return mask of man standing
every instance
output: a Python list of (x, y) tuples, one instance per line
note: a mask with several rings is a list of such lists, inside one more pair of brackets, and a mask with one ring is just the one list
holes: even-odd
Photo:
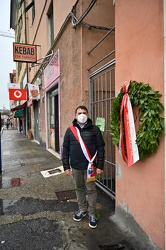
[(97, 228), (96, 207), (97, 194), (96, 187), (95, 178), (95, 174), (100, 174), (103, 172), (104, 164), (104, 148), (105, 144), (100, 130), (97, 126), (92, 124), (92, 120), (88, 116), (88, 109), (84, 106), (78, 106), (75, 111), (75, 118), (73, 122), (73, 126), (69, 127), (66, 131), (64, 138), (63, 147), (63, 152), (62, 159), (64, 170), (66, 175), (70, 175), (72, 170), (72, 174), (75, 185), (76, 194), (79, 208), (79, 211), (72, 217), (76, 221), (80, 221), (86, 216), (88, 211), (89, 219), (89, 224), (90, 228)]

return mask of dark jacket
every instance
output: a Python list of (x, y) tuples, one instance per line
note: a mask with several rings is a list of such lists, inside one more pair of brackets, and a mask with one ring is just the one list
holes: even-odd
[[(88, 118), (87, 122), (83, 128), (80, 128), (79, 124), (78, 124), (76, 119), (74, 119), (73, 124), (73, 126), (76, 126), (80, 131), (81, 136), (84, 142), (88, 148), (92, 157), (93, 157), (97, 150), (97, 156), (95, 161), (94, 162), (95, 167), (101, 169), (103, 169), (104, 165), (104, 148), (105, 144), (100, 130), (97, 126), (92, 124), (92, 119)], [(82, 149), (79, 142), (78, 142), (70, 128), (69, 127), (66, 131), (64, 138), (63, 147), (62, 159), (64, 170), (66, 170), (70, 168), (70, 167), (81, 170), (86, 170), (88, 165), (88, 162), (82, 151)]]

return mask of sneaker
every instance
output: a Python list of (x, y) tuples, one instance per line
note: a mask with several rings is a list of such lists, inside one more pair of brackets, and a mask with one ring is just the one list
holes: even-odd
[(97, 217), (96, 219), (95, 215), (91, 215), (89, 218), (89, 227), (92, 228), (96, 228), (97, 226)]
[(78, 221), (78, 222), (82, 220), (84, 216), (85, 217), (87, 214), (88, 213), (83, 211), (79, 211), (73, 216), (73, 220)]

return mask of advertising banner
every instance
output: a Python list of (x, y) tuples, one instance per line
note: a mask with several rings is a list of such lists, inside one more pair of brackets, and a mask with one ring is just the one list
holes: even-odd
[(9, 89), (9, 100), (27, 100), (27, 90), (25, 89)]
[(49, 63), (44, 70), (44, 88), (46, 88), (56, 79), (60, 76), (60, 68), (59, 53), (59, 49), (54, 55), (53, 57)]
[(20, 84), (18, 83), (8, 83), (8, 89), (20, 89)]
[(40, 95), (39, 86), (37, 85), (32, 84), (28, 84), (29, 101), (30, 100), (40, 99)]

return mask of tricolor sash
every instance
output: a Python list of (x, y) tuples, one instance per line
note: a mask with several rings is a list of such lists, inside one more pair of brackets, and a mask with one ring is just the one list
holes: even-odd
[(88, 161), (89, 162), (87, 170), (87, 182), (92, 181), (96, 180), (95, 179), (95, 175), (96, 175), (94, 166), (93, 162), (97, 154), (97, 150), (94, 156), (92, 158), (90, 153), (89, 150), (86, 145), (82, 139), (81, 134), (80, 136), (80, 132), (78, 128), (74, 126), (70, 126), (70, 128), (73, 133), (75, 137), (78, 141), (79, 142), (84, 155)]

